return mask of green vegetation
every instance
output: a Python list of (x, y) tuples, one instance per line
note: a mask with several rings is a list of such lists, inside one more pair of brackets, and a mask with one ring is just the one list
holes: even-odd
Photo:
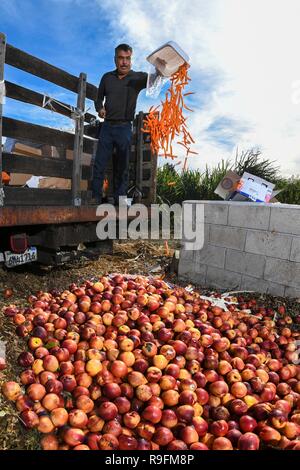
[(279, 169), (275, 162), (262, 158), (261, 151), (252, 149), (246, 152), (237, 153), (234, 161), (227, 160), (223, 160), (216, 166), (211, 168), (207, 166), (205, 171), (195, 170), (187, 170), (183, 172), (178, 172), (173, 164), (168, 163), (158, 169), (157, 182), (157, 202), (160, 203), (164, 202), (170, 204), (177, 203), (181, 203), (185, 200), (221, 200), (214, 192), (215, 188), (229, 169), (234, 171), (241, 175), (245, 171), (265, 179), (275, 184), (275, 189), (280, 189), (283, 191), (278, 195), (278, 199), (281, 203), (292, 204), (300, 204), (300, 177), (296, 177), (284, 178), (280, 176)]

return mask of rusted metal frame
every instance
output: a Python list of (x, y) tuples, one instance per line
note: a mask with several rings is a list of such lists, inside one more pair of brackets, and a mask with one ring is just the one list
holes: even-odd
[[(108, 220), (108, 216), (97, 216), (96, 213), (97, 206), (92, 206), (89, 205), (78, 207), (66, 206), (35, 206), (13, 207), (8, 207), (0, 208), (0, 230), (2, 227), (21, 226), (31, 225), (54, 224), (101, 221), (104, 217)], [(128, 221), (132, 220), (135, 217), (128, 217)], [(121, 220), (120, 216), (118, 214), (116, 219)], [(148, 214), (150, 213), (148, 209)]]
[(86, 74), (81, 73), (79, 78), (78, 89), (77, 109), (78, 113), (76, 117), (75, 128), (74, 148), (73, 155), (73, 161), (72, 184), (72, 202), (75, 207), (81, 206), (81, 192), (80, 188), (81, 174), (81, 166), (83, 149), (84, 135), (84, 112), (85, 108), (86, 86)]
[(71, 206), (43, 206), (8, 207), (0, 208), (0, 227), (5, 227), (50, 224), (56, 224), (78, 222), (84, 222), (96, 220), (100, 220), (100, 218), (96, 216), (96, 207), (85, 207), (75, 208)]

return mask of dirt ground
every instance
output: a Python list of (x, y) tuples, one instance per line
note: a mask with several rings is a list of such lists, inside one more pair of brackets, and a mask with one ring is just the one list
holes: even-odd
[(65, 288), (73, 282), (77, 282), (99, 276), (105, 273), (120, 272), (134, 274), (148, 274), (153, 269), (153, 274), (157, 275), (164, 272), (164, 268), (169, 262), (175, 248), (179, 247), (179, 242), (175, 241), (168, 242), (169, 252), (167, 257), (167, 251), (163, 241), (152, 242), (137, 240), (139, 241), (114, 242), (113, 255), (102, 255), (96, 260), (84, 258), (56, 267), (51, 267), (39, 265), (35, 263), (21, 266), (12, 270), (3, 268), (0, 272), (0, 291), (4, 288), (14, 286), (18, 298), (26, 294), (28, 297), (28, 291), (48, 290), (55, 287), (56, 289)]
[[(131, 242), (115, 243), (113, 255), (105, 255), (94, 261), (84, 259), (59, 267), (40, 267), (36, 265), (26, 265), (13, 270), (0, 267), (0, 353), (3, 345), (6, 350), (7, 369), (0, 373), (0, 387), (4, 381), (17, 379), (21, 370), (17, 364), (17, 358), (19, 353), (24, 350), (24, 342), (15, 335), (15, 325), (2, 314), (3, 307), (13, 304), (20, 306), (26, 305), (29, 294), (34, 293), (40, 290), (47, 291), (53, 288), (64, 290), (73, 282), (79, 283), (84, 280), (94, 279), (103, 274), (118, 272), (122, 273), (161, 276), (173, 283), (181, 284), (177, 279), (175, 275), (170, 272), (170, 266), (175, 248), (179, 250), (179, 242), (169, 241), (167, 247), (164, 242), (130, 241)], [(0, 395), (0, 450), (20, 449), (27, 450), (39, 449), (39, 435), (37, 431), (27, 431), (21, 424), (14, 407)], [(257, 299), (266, 305), (274, 308), (281, 304), (285, 305), (290, 313), (300, 315), (300, 299), (290, 300), (256, 294)], [(5, 300), (2, 295), (4, 288), (13, 288), (14, 292), (13, 296)], [(197, 286), (202, 293), (208, 294), (209, 290)]]

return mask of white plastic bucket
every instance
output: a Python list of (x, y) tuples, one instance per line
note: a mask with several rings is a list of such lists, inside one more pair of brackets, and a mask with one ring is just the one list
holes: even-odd
[(186, 62), (189, 62), (189, 57), (180, 47), (177, 43), (173, 41), (169, 41), (157, 49), (153, 52), (147, 57), (147, 61), (151, 63), (159, 71), (162, 76), (169, 77), (175, 73), (181, 65), (182, 65)]

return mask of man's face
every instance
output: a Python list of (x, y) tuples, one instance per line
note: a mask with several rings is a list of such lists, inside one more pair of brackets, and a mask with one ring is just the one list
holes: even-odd
[(126, 75), (131, 69), (131, 59), (132, 53), (129, 51), (124, 51), (120, 50), (122, 51), (118, 51), (117, 55), (115, 58), (115, 63), (119, 74), (122, 75)]

